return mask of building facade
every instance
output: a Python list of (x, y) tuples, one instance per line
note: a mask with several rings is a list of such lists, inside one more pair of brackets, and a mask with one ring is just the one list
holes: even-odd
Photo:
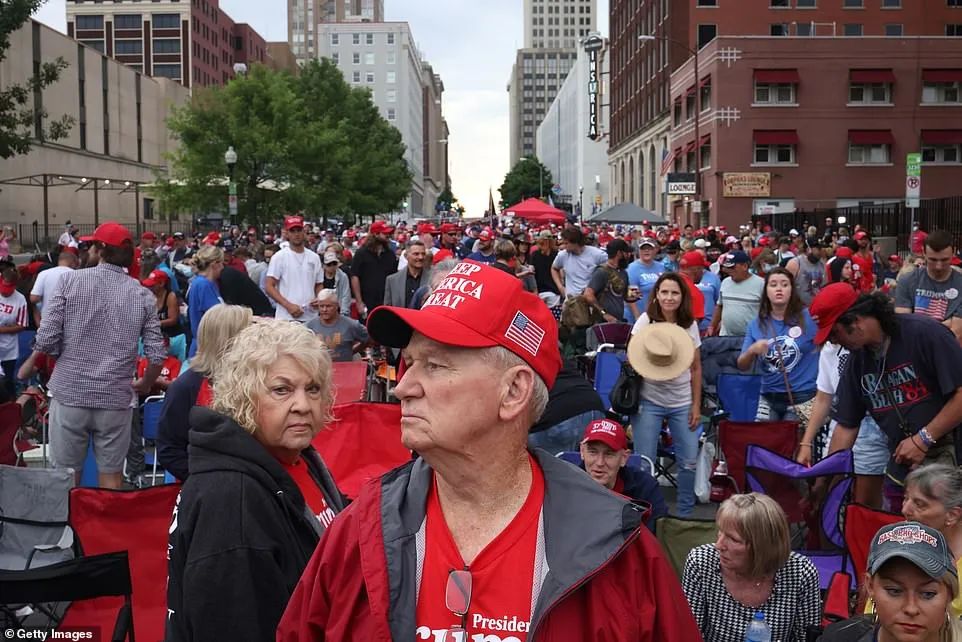
[(536, 132), (577, 57), (578, 42), (597, 30), (596, 0), (524, 0), (524, 48), (518, 50), (507, 87), (509, 98), (509, 156), (512, 167), (522, 157), (536, 154)]
[(10, 83), (23, 83), (32, 75), (35, 64), (61, 56), (69, 63), (57, 82), (34, 95), (31, 109), (45, 108), (52, 119), (70, 115), (74, 121), (67, 138), (49, 143), (37, 141), (29, 153), (0, 161), (0, 223), (16, 226), (36, 225), (40, 239), (46, 226), (48, 236), (55, 242), (67, 221), (88, 225), (107, 219), (124, 222), (133, 229), (158, 222), (148, 187), (166, 168), (165, 154), (174, 149), (165, 122), (172, 108), (187, 103), (190, 91), (171, 79), (149, 77), (32, 19), (11, 35), (11, 47), (6, 58), (0, 62), (0, 90)]
[[(410, 195), (403, 216), (418, 217), (433, 213), (438, 195), (445, 185), (439, 183), (446, 175), (446, 151), (439, 150), (447, 142), (441, 113), (443, 86), (441, 80), (422, 59), (408, 24), (404, 22), (368, 23), (356, 22), (318, 23), (318, 55), (332, 60), (342, 72), (347, 82), (353, 86), (368, 89), (382, 116), (400, 132), (406, 149), (405, 159), (413, 177)], [(445, 162), (443, 170), (433, 164), (443, 158)]]
[(128, 0), (108, 4), (95, 0), (67, 0), (67, 35), (148, 76), (170, 78), (189, 88), (225, 84), (234, 76), (234, 64), (238, 62), (268, 64), (267, 44), (264, 39), (247, 24), (236, 24), (219, 6), (218, 0), (193, 0), (182, 2), (175, 0)]
[(315, 35), (317, 23), (364, 22), (385, 22), (383, 0), (288, 0), (288, 41), (297, 60), (301, 64), (319, 56)]
[[(905, 198), (907, 153), (923, 153), (922, 194), (925, 199), (957, 195), (962, 159), (962, 39), (939, 37), (718, 37), (699, 52), (699, 79), (694, 76), (693, 60), (680, 67), (672, 77), (672, 127), (671, 142), (673, 171), (695, 172), (695, 154), (700, 154), (702, 214), (699, 219), (684, 200), (674, 200), (671, 211), (678, 221), (725, 225), (734, 230), (754, 215), (897, 201)], [(695, 135), (695, 118), (699, 119), (699, 133)]]
[[(537, 157), (550, 170), (555, 183), (562, 191), (554, 197), (572, 203), (572, 211), (577, 215), (581, 210), (586, 218), (595, 211), (606, 208), (610, 202), (606, 136), (609, 124), (607, 79), (609, 65), (607, 44), (602, 40), (601, 48), (594, 52), (595, 66), (592, 74), (591, 54), (581, 47), (576, 61), (537, 131)], [(596, 110), (592, 116), (592, 102)]]

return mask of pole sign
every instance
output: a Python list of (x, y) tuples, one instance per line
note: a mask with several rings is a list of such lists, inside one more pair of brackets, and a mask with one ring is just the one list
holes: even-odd
[(906, 163), (906, 206), (910, 208), (918, 208), (920, 205), (921, 189), (921, 165), (922, 159), (920, 153), (908, 153)]
[(232, 181), (229, 184), (229, 215), (232, 217), (236, 217), (238, 211), (237, 188), (237, 184)]
[(599, 137), (599, 103), (598, 97), (599, 89), (599, 51), (603, 48), (604, 42), (600, 37), (595, 35), (585, 39), (584, 48), (588, 56), (588, 138), (596, 141)]
[(696, 179), (694, 173), (668, 173), (667, 178), (667, 195), (694, 195), (696, 192)]

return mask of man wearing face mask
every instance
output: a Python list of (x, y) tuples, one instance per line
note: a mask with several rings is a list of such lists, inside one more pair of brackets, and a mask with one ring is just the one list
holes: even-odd
[(637, 305), (638, 297), (628, 297), (628, 275), (626, 270), (632, 253), (631, 247), (622, 239), (613, 239), (606, 247), (608, 261), (595, 269), (584, 291), (584, 296), (588, 303), (602, 313), (606, 322), (615, 322), (624, 321), (623, 315), (626, 304), (636, 319), (640, 314)]
[(815, 237), (806, 240), (805, 254), (792, 259), (787, 263), (786, 268), (795, 278), (795, 289), (805, 306), (809, 306), (824, 284), (826, 273), (826, 265), (820, 243)]

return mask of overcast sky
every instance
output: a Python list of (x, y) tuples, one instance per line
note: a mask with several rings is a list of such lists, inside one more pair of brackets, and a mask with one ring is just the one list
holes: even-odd
[[(443, 109), (450, 129), (449, 162), (453, 193), (467, 209), (470, 216), (480, 216), (487, 207), (489, 186), (493, 191), (495, 200), (499, 198), (497, 191), (508, 168), (508, 140), (509, 130), (507, 84), (517, 48), (522, 44), (523, 0), (385, 0), (386, 18), (391, 21), (408, 21), (421, 52), (441, 76), (445, 86)], [(248, 22), (269, 41), (286, 40), (286, 0), (220, 0), (220, 6), (237, 22)], [(47, 0), (34, 17), (65, 33), (65, 0)], [(608, 28), (608, 0), (598, 0), (599, 30), (606, 35)]]

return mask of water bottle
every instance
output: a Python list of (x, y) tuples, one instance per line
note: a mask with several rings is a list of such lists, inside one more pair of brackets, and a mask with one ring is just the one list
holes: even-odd
[(771, 642), (771, 630), (765, 619), (764, 613), (759, 609), (755, 614), (746, 631), (745, 642)]

